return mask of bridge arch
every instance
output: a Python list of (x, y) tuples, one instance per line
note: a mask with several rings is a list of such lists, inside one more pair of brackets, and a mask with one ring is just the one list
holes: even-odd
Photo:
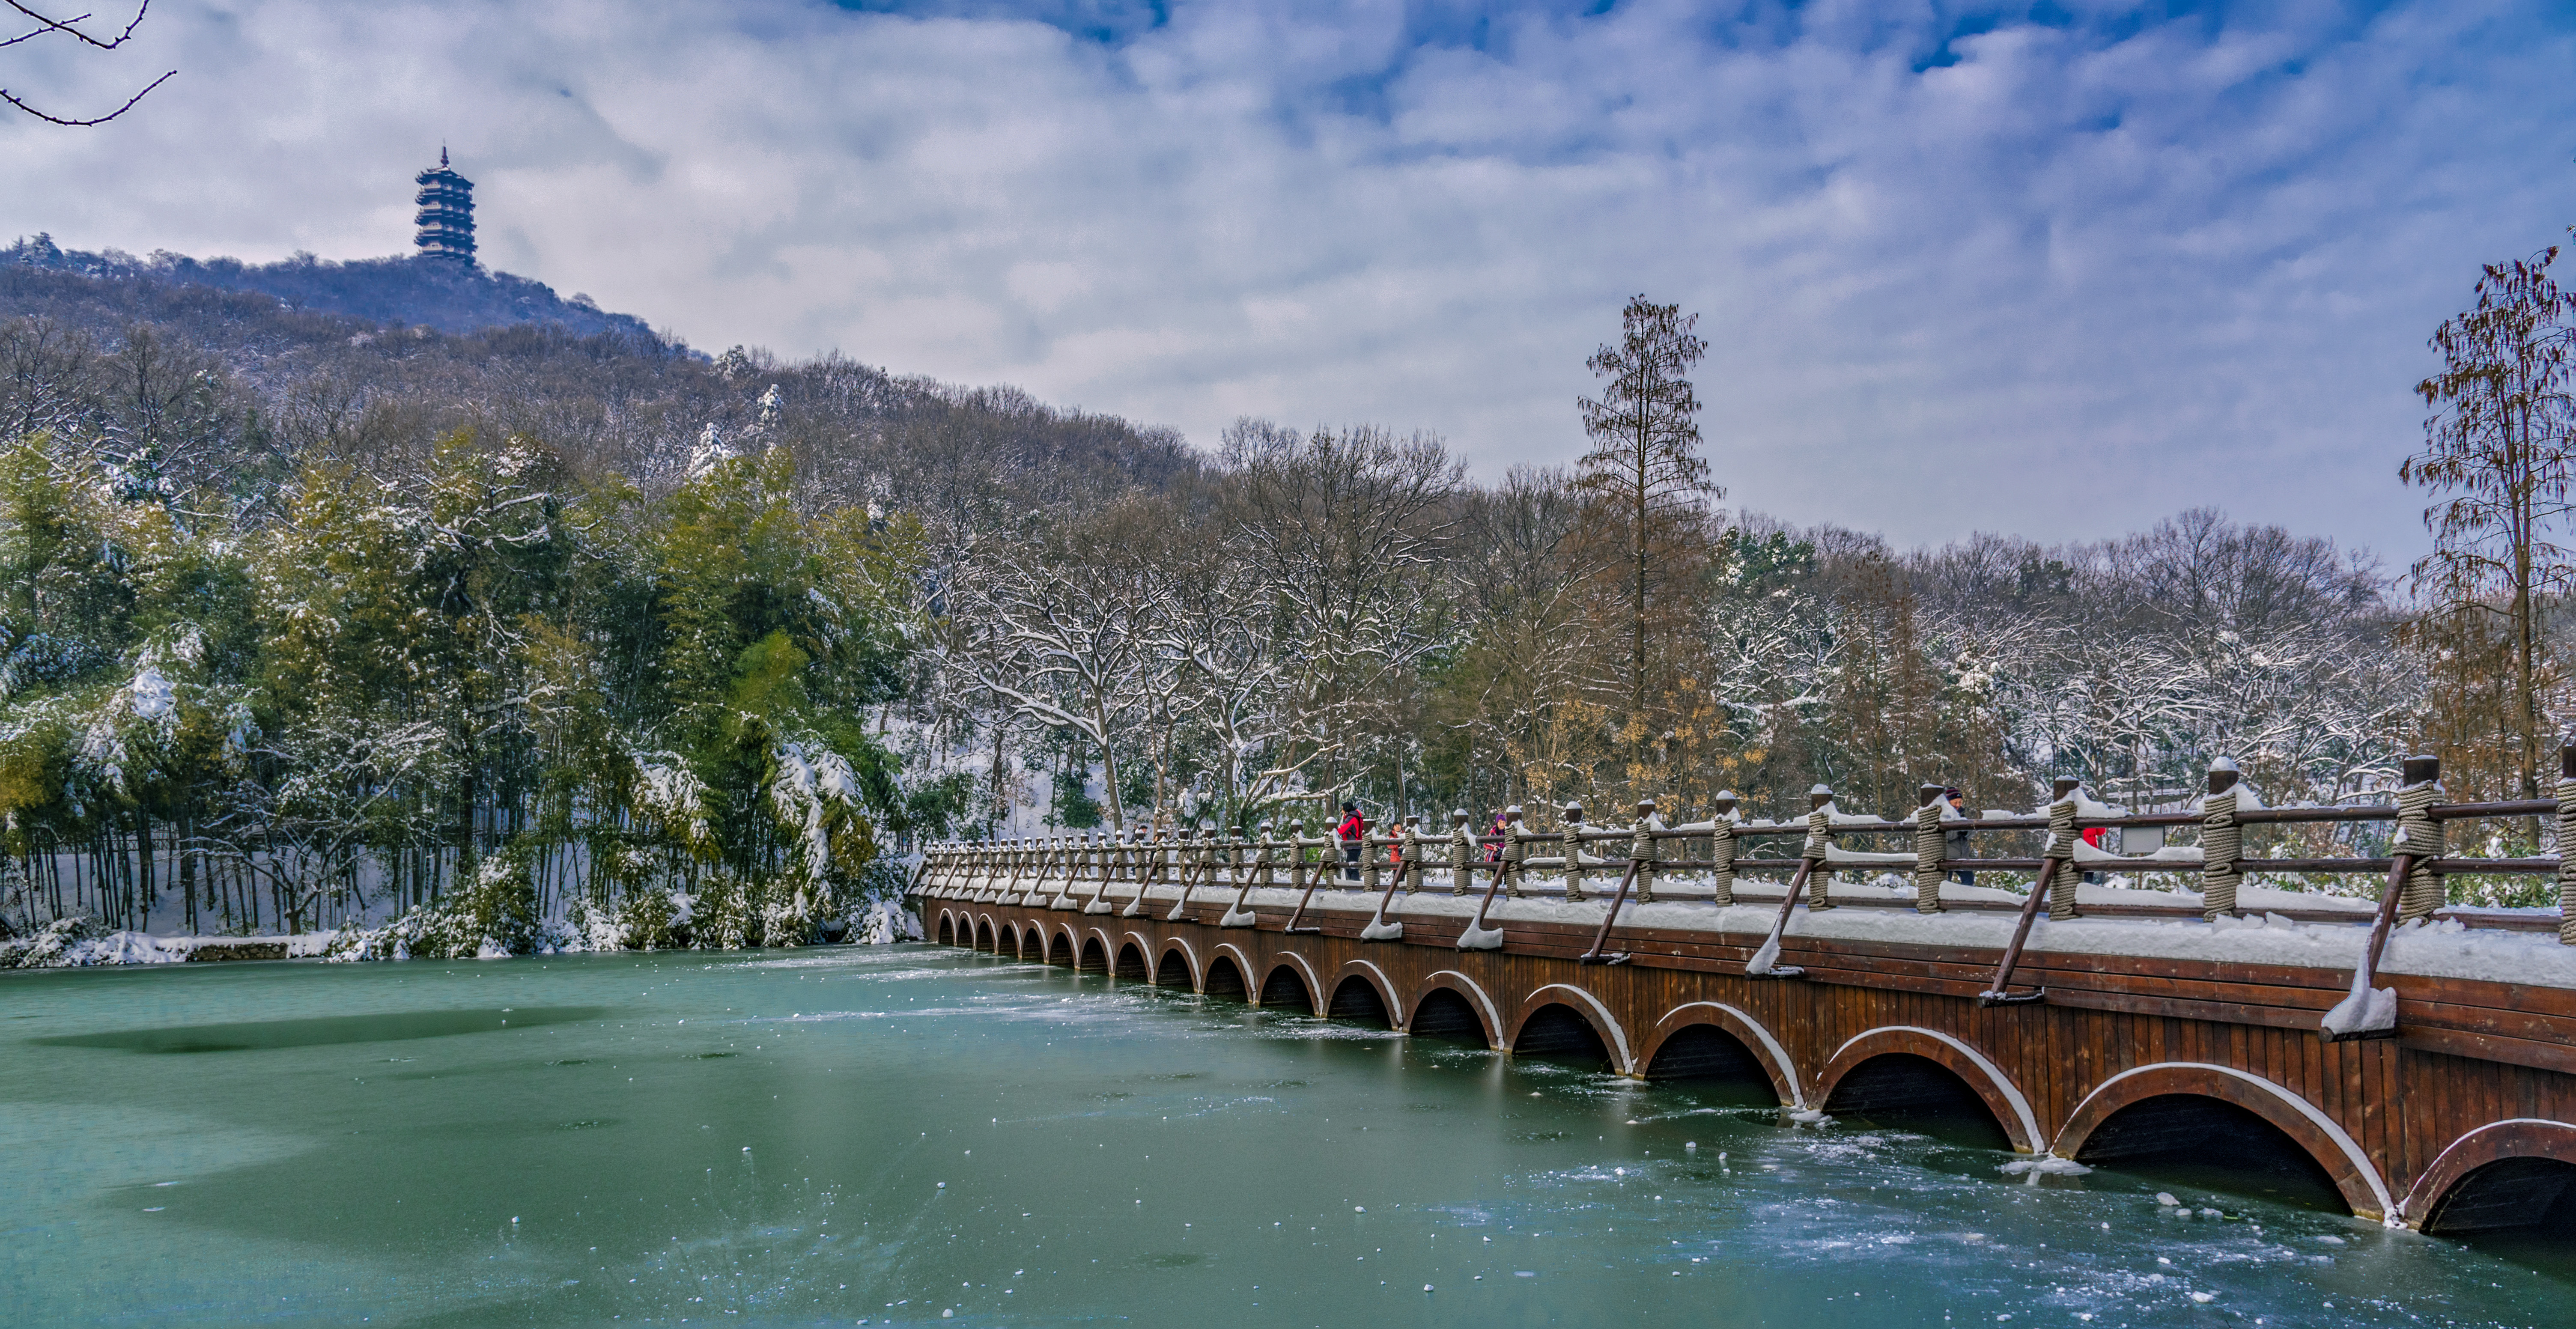
[(1532, 1034), (1531, 1021), (1549, 1006), (1562, 1006), (1581, 1020), (1603, 1046), (1611, 1072), (1624, 1075), (1635, 1075), (1635, 1064), (1628, 1035), (1604, 1003), (1588, 991), (1566, 984), (1547, 984), (1526, 995), (1514, 1017), (1508, 1043), (1517, 1052), (1527, 1035)]
[(1252, 995), (1251, 976), (1260, 972), (1258, 967), (1241, 947), (1232, 943), (1219, 943), (1208, 963), (1201, 990), (1208, 995), (1248, 1001)]
[(1438, 1037), (1465, 1037), (1471, 1030), (1477, 1042), (1489, 1049), (1499, 1049), (1503, 1020), (1498, 1007), (1489, 994), (1469, 976), (1454, 970), (1440, 970), (1425, 976), (1414, 998), (1403, 1028), (1411, 1035)]
[(1394, 1016), (1378, 989), (1366, 975), (1344, 972), (1336, 981), (1323, 1014), (1329, 1018), (1368, 1028), (1393, 1030)]
[(1336, 977), (1328, 1013), (1337, 1018), (1355, 1019), (1389, 1029), (1400, 1029), (1405, 1008), (1392, 983), (1378, 965), (1362, 958), (1344, 962)]
[(944, 909), (940, 912), (937, 928), (937, 943), (944, 946), (952, 946), (956, 944), (954, 916), (949, 910)]
[(1657, 1065), (1668, 1049), (1679, 1055), (1686, 1050), (1678, 1040), (1692, 1029), (1717, 1029), (1740, 1045), (1750, 1055), (1768, 1079), (1779, 1102), (1802, 1110), (1806, 1105), (1794, 1065), (1782, 1042), (1765, 1026), (1742, 1009), (1716, 1001), (1688, 1002), (1667, 1012), (1650, 1032), (1638, 1055), (1643, 1075), (1654, 1079)]
[(1985, 1105), (2017, 1153), (2036, 1153), (2046, 1142), (2027, 1098), (1991, 1059), (1953, 1035), (1915, 1026), (1883, 1026), (1852, 1037), (1837, 1048), (1819, 1075), (1813, 1104), (1830, 1107), (1836, 1088), (1865, 1063), (1885, 1055), (1911, 1055), (1933, 1061), (1959, 1078)]
[(1157, 962), (1153, 981), (1158, 986), (1184, 986), (1195, 992), (1202, 988), (1201, 966), (1198, 958), (1186, 939), (1174, 938), (1167, 941)]
[(1295, 952), (1285, 952), (1272, 966), (1262, 981), (1258, 1004), (1266, 1008), (1273, 1006), (1300, 1006), (1307, 1015), (1320, 1014), (1323, 1008), (1319, 1003), (1320, 987), (1309, 964)]
[(1284, 995), (1290, 991), (1287, 987), (1279, 987), (1282, 969), (1290, 971), (1310, 1013), (1320, 1013), (1325, 987), (1311, 962), (1298, 951), (1282, 950), (1270, 961), (1267, 968), (1250, 971), (1262, 973), (1259, 1004), (1265, 1006), (1273, 1004), (1271, 994), (1276, 986)]
[(1046, 963), (1070, 967), (1074, 964), (1078, 943), (1071, 926), (1063, 926), (1047, 930), (1043, 938), (1045, 947), (1043, 957)]
[(2253, 1113), (2291, 1139), (2325, 1172), (2353, 1214), (2367, 1219), (2384, 1219), (2398, 1209), (2385, 1181), (2356, 1141), (2326, 1114), (2287, 1088), (2246, 1071), (2210, 1063), (2167, 1062), (2132, 1068), (2104, 1080), (2079, 1103), (2058, 1136), (2053, 1153), (2080, 1161), (2088, 1144), (2115, 1114), (2153, 1098), (2181, 1096), (2218, 1100)]
[(1081, 972), (1107, 972), (1109, 967), (1109, 955), (1106, 936), (1095, 930), (1081, 940), (1076, 968)]
[(1150, 980), (1151, 970), (1147, 957), (1150, 944), (1132, 933), (1119, 939), (1116, 954), (1116, 964), (1113, 976), (1119, 980), (1144, 982)]
[(2402, 1208), (2406, 1219), (2429, 1233), (2456, 1233), (2514, 1227), (2551, 1227), (2576, 1236), (2576, 1169), (2576, 1124), (2547, 1119), (2523, 1118), (2491, 1123), (2466, 1133), (2446, 1147), (2417, 1182)]

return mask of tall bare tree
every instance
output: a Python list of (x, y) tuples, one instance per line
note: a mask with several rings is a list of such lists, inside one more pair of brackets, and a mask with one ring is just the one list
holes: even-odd
[(2576, 464), (2576, 303), (2548, 272), (2559, 251), (2553, 246), (2526, 260), (2485, 267), (2472, 308), (2444, 322), (2430, 341), (2444, 368), (2415, 388), (2434, 412), (2426, 421), (2426, 448), (2400, 465), (2400, 479), (2448, 495), (2423, 514), (2437, 548), (2412, 567), (2418, 591), (2431, 591), (2439, 614), (2501, 616), (2514, 686), (2509, 724), (2519, 737), (2519, 795), (2536, 797), (2542, 746), (2539, 597), (2569, 586), (2568, 550), (2549, 534), (2570, 513), (2570, 483)]
[(1287, 679), (1297, 705), (1320, 728), (1315, 740), (1327, 753), (1312, 768), (1328, 772), (1328, 786), (1339, 787), (1357, 775), (1372, 741), (1403, 731), (1392, 708), (1410, 694), (1409, 671), (1439, 641), (1430, 620), (1449, 536), (1448, 505), (1462, 483), (1463, 467), (1434, 435), (1402, 437), (1370, 425), (1304, 435), (1261, 421), (1243, 419), (1227, 430), (1221, 460), (1228, 489), (1224, 517), (1235, 529), (1238, 546), (1257, 568), (1278, 622), (1277, 638), (1298, 663)]
[(1166, 506), (1142, 494), (1119, 500), (1059, 531), (994, 549), (972, 563), (961, 587), (961, 610), (970, 635), (962, 653), (966, 669), (979, 688), (1026, 722), (1077, 734), (1100, 752), (1113, 829), (1127, 825), (1120, 758), (1144, 737), (1160, 774), (1168, 729), (1181, 667), (1162, 637), (1175, 591), (1171, 570), (1149, 555), (1167, 519)]

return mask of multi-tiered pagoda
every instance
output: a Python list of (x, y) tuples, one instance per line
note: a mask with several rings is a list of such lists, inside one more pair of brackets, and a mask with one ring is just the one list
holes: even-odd
[(415, 179), (419, 186), (416, 245), (422, 256), (450, 259), (469, 265), (475, 264), (472, 182), (450, 168), (446, 149), (442, 147), (439, 166), (422, 172)]

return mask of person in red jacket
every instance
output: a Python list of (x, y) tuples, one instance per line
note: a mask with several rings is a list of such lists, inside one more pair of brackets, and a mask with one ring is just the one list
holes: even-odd
[(1367, 823), (1355, 801), (1346, 801), (1342, 807), (1344, 815), (1337, 829), (1345, 862), (1343, 873), (1346, 880), (1356, 881), (1360, 879), (1360, 866)]
[[(2081, 838), (2084, 843), (2098, 850), (2103, 847), (2106, 828), (2096, 826), (2085, 828), (2080, 832)], [(2103, 884), (2105, 880), (2104, 874), (2096, 871), (2082, 873), (2079, 880), (2084, 884)]]

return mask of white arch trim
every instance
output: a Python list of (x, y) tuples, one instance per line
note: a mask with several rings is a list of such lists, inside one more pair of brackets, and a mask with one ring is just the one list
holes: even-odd
[[(1402, 999), (1391, 982), (1380, 968), (1372, 962), (1362, 959), (1355, 959), (1346, 963), (1365, 969), (1376, 978), (1380, 994), (1388, 1000), (1391, 1021), (1407, 1014), (1401, 1008)], [(1328, 1007), (1331, 997), (1328, 993), (1323, 999)]]
[(1530, 995), (1533, 999), (1549, 991), (1560, 991), (1573, 994), (1592, 1010), (1611, 1033), (1615, 1046), (1618, 1070), (1622, 1074), (1635, 1074), (1633, 1058), (1624, 1030), (1616, 1019), (1596, 997), (1582, 989), (1563, 984), (1549, 984), (1534, 990)]
[(2086, 1105), (2110, 1087), (2131, 1076), (2162, 1069), (2184, 1069), (2219, 1073), (2263, 1090), (2291, 1108), (2333, 1141), (2348, 1161), (2370, 1186), (2387, 1226), (2403, 1225), (2398, 1202), (2392, 1199), (2382, 1176), (2359, 1146), (2340, 1125), (2307, 1101), (2279, 1084), (2232, 1067), (2208, 1063), (2166, 1062), (2132, 1068), (2101, 1082), (2069, 1116), (2070, 1121), (2082, 1114)]
[(1230, 957), (1235, 961), (1248, 989), (1247, 997), (1257, 997), (1258, 987), (1253, 981), (1257, 968), (1254, 961), (1238, 945), (1231, 943), (1220, 943), (1214, 948), (1211, 959), (1218, 957)]
[(1803, 1086), (1784, 1048), (1761, 1022), (1739, 1008), (1719, 1002), (1702, 1001), (1686, 1003), (1673, 1009), (1657, 1022), (1659, 1026), (1672, 1020), (1675, 1016), (1694, 1009), (1707, 1009), (1726, 1013), (1739, 1019), (1754, 1032), (1764, 1051), (1778, 1071), (1783, 1082), (1790, 1086), (1793, 1109), (1804, 1110), (1808, 1107), (1803, 1098)]
[[(1182, 949), (1191, 971), (1191, 980), (1194, 991), (1204, 987), (1203, 969), (1194, 949), (1185, 937), (1175, 936), (1169, 939), (1170, 944), (1175, 945)], [(1159, 970), (1159, 955), (1156, 955), (1153, 968)]]
[[(1489, 1040), (1489, 1044), (1503, 1037), (1504, 1023), (1493, 1000), (1473, 978), (1456, 970), (1442, 970), (1431, 973), (1425, 979), (1452, 978), (1464, 985), (1485, 1014)], [(1407, 1026), (1409, 1033), (1410, 1015), (1408, 1011)]]
[(2546, 1118), (2515, 1118), (2491, 1122), (2464, 1133), (2447, 1146), (2425, 1170), (2428, 1175), (2440, 1165), (2442, 1159), (2469, 1141), (2491, 1131), (2506, 1127), (2524, 1125), (2536, 1125), (2557, 1127), (2576, 1131), (2576, 1123)]
[(1974, 1047), (1947, 1033), (1917, 1026), (1885, 1026), (1867, 1031), (1848, 1040), (1826, 1059), (1828, 1065), (1854, 1045), (1879, 1034), (1898, 1032), (1921, 1035), (1942, 1043), (1963, 1055), (1984, 1074), (2010, 1105), (2021, 1128), (2026, 1150), (2035, 1151), (2044, 1149), (2046, 1139), (2025, 1096), (1993, 1062)]
[[(1284, 950), (1278, 953), (1281, 960), (1292, 962), (1305, 979), (1310, 998), (1316, 1003), (1316, 1014), (1320, 1017), (1329, 1004), (1330, 994), (1325, 990), (1311, 962), (1299, 952)], [(1264, 973), (1261, 980), (1266, 984), (1268, 975)], [(1257, 999), (1259, 989), (1255, 987), (1255, 995)]]

